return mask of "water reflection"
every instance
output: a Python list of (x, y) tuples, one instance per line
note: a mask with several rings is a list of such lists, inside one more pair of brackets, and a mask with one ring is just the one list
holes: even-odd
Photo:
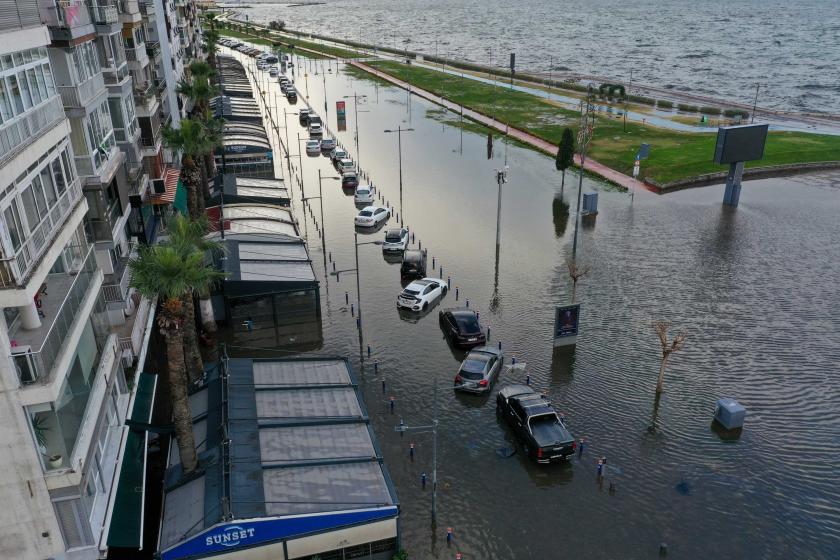
[(555, 231), (555, 236), (558, 238), (562, 238), (565, 234), (569, 218), (569, 205), (562, 197), (562, 193), (553, 199), (552, 204), (552, 212)]

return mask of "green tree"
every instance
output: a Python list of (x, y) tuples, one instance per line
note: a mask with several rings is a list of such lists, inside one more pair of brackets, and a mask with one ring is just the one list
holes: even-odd
[(156, 321), (166, 343), (167, 368), (174, 427), (178, 445), (181, 465), (185, 474), (197, 469), (197, 458), (188, 391), (187, 375), (184, 357), (184, 336), (186, 316), (184, 299), (200, 287), (216, 280), (220, 274), (205, 264), (205, 255), (198, 251), (185, 252), (182, 248), (166, 242), (155, 246), (141, 246), (137, 256), (129, 262), (131, 273), (131, 285), (142, 295), (149, 298), (157, 298), (160, 303)]
[[(213, 76), (217, 73), (206, 63), (201, 61), (195, 61), (190, 64), (189, 69), (190, 78), (182, 80), (178, 86), (178, 93), (186, 96), (193, 101), (193, 116), (202, 119), (207, 129), (206, 133), (209, 143), (214, 148), (221, 144), (221, 124), (210, 115), (209, 106), (210, 99), (218, 94), (218, 89), (212, 83)], [(214, 176), (215, 170), (214, 155), (212, 149), (201, 155), (203, 168), (202, 173), (202, 184), (205, 198), (209, 197), (209, 181)]]
[(563, 192), (565, 180), (565, 171), (573, 164), (575, 151), (575, 140), (574, 135), (571, 129), (569, 127), (564, 128), (555, 161), (556, 169), (562, 171), (561, 188), (561, 197)]
[(210, 133), (209, 125), (200, 118), (193, 117), (188, 119), (181, 119), (179, 128), (168, 127), (163, 131), (164, 142), (167, 147), (181, 153), (181, 179), (187, 191), (188, 207), (190, 217), (194, 219), (204, 215), (205, 197), (209, 191), (208, 179), (205, 166), (197, 163), (196, 158), (202, 158), (206, 154), (213, 151), (219, 145), (219, 139)]

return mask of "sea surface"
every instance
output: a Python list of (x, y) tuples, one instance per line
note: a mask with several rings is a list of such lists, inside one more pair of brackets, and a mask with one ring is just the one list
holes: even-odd
[(758, 105), (768, 109), (840, 114), (840, 0), (664, 0), (657, 2), (646, 0), (327, 0), (312, 4), (242, 2), (253, 7), (240, 10), (257, 22), (284, 20), (288, 28), (400, 48), (480, 63), (507, 67), (510, 53), (515, 53), (517, 70), (548, 71), (604, 76), (627, 82), (633, 70), (633, 82), (752, 104), (759, 83)]

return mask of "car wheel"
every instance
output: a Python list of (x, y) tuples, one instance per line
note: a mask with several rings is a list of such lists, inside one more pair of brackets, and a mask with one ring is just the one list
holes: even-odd
[(428, 302), (424, 302), (422, 309), (424, 311), (426, 311), (428, 308)]
[(442, 296), (445, 296), (447, 294), (448, 290), (449, 289), (445, 286), (443, 287), (442, 288)]

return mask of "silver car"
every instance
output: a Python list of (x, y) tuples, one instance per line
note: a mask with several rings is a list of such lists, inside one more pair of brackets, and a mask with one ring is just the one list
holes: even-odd
[(494, 346), (482, 346), (470, 350), (462, 363), (454, 380), (454, 390), (459, 391), (470, 392), (479, 394), (487, 392), (498, 377), (504, 360), (502, 351)]

